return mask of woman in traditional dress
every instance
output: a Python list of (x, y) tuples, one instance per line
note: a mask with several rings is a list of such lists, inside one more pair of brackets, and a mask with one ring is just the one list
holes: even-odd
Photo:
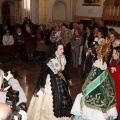
[(70, 109), (71, 111), (72, 105), (72, 100), (69, 93), (67, 82), (67, 80), (72, 87), (72, 82), (70, 77), (66, 69), (66, 60), (64, 54), (63, 56), (64, 49), (63, 45), (57, 42), (54, 54), (49, 57), (46, 61), (41, 72), (38, 82), (35, 89), (34, 96), (33, 96), (27, 112), (28, 116), (28, 120), (71, 120)]
[(73, 106), (71, 112), (75, 116), (74, 120), (113, 120), (117, 118), (117, 113), (115, 105), (116, 105), (115, 92), (114, 87), (114, 83), (112, 78), (108, 71), (106, 62), (104, 61), (108, 55), (108, 54), (110, 50), (110, 41), (105, 39), (97, 48), (96, 51), (98, 56), (97, 56), (98, 58), (93, 65), (93, 66), (82, 88), (82, 93), (78, 94), (76, 98)]
[(113, 50), (112, 59), (111, 65), (108, 67), (109, 71), (113, 78), (115, 84), (116, 98), (116, 102), (117, 102), (116, 106), (118, 113), (120, 110), (120, 93), (119, 95), (120, 87), (120, 46), (117, 46), (119, 47), (115, 47)]

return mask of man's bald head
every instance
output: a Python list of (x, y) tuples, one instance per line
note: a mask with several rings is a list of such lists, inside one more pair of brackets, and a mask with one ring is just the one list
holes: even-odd
[(8, 105), (5, 104), (0, 102), (0, 120), (11, 120), (11, 114), (12, 116), (11, 111), (11, 110)]
[(113, 48), (114, 48), (118, 46), (120, 46), (120, 39), (115, 39), (113, 43)]

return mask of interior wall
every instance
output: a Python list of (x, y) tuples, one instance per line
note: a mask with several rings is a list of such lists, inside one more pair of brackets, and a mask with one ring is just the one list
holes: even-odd
[[(13, 25), (15, 22), (15, 5), (13, 1), (8, 1), (8, 2), (10, 6), (10, 21), (11, 23), (9, 24)], [(0, 0), (0, 24), (2, 24), (2, 3), (7, 0)]]
[[(53, 7), (53, 22), (54, 20), (58, 20), (65, 21), (66, 19), (66, 8), (65, 4), (61, 1), (59, 1), (55, 3)], [(62, 14), (61, 15), (61, 13), (62, 13)]]
[(38, 24), (39, 22), (39, 0), (36, 0), (36, 6), (35, 10), (36, 14), (36, 19), (35, 23)]
[[(47, 12), (46, 10), (47, 14), (47, 22), (52, 22), (53, 20), (52, 19), (53, 13), (52, 12), (53, 6), (56, 1), (63, 1), (66, 5), (66, 12), (67, 16), (66, 17), (66, 21), (71, 21), (71, 0), (47, 0)], [(59, 13), (62, 14), (62, 13), (63, 12)]]
[(103, 8), (103, 4), (105, 0), (101, 0), (101, 5), (99, 6), (85, 6), (81, 5), (84, 3), (84, 0), (77, 0), (76, 14), (78, 16), (82, 16), (95, 17), (102, 17)]
[(36, 16), (35, 11), (35, 6), (36, 8), (35, 3), (36, 0), (32, 0), (31, 3), (31, 20), (34, 24), (35, 22)]
[(39, 0), (31, 0), (31, 20), (34, 24), (38, 24), (39, 18)]

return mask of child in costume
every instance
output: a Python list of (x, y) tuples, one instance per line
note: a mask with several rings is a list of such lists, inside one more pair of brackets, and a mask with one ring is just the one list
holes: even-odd
[(71, 112), (71, 114), (75, 115), (74, 120), (113, 120), (117, 118), (116, 103), (115, 95), (114, 84), (113, 80), (107, 68), (107, 65), (105, 61), (110, 51), (110, 44), (109, 40), (105, 39), (103, 41), (96, 49), (98, 59), (94, 62), (93, 66), (83, 86), (82, 87), (82, 93), (78, 94), (73, 105)]

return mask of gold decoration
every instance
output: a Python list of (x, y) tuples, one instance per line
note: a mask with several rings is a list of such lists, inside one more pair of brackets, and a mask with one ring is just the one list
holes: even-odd
[(113, 8), (113, 17), (115, 14), (115, 5)]
[(111, 15), (111, 9), (113, 8), (110, 7), (109, 15)]
[(72, 20), (74, 20), (74, 16), (76, 15), (76, 10), (77, 0), (72, 0)]
[(105, 59), (103, 60), (107, 61), (107, 57), (108, 57), (111, 50), (111, 44), (110, 40), (106, 39), (104, 39), (100, 45), (96, 47), (96, 51), (99, 59)]
[(117, 14), (117, 18), (119, 15), (119, 9), (120, 9), (118, 5)]
[(46, 23), (46, 4), (47, 4), (46, 0), (39, 0), (39, 7), (40, 5), (39, 10), (39, 23)]

